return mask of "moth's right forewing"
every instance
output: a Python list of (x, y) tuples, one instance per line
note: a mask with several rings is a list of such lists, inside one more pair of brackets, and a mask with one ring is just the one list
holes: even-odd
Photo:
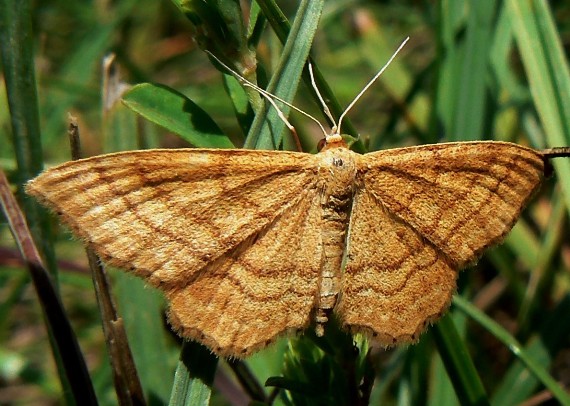
[(133, 271), (156, 285), (175, 284), (188, 278), (225, 253), (237, 247), (239, 243), (268, 225), (277, 216), (297, 201), (302, 191), (314, 185), (317, 180), (314, 156), (308, 154), (268, 151), (181, 149), (136, 151), (104, 155), (71, 162), (49, 169), (28, 183), (26, 190), (60, 215), (63, 222), (70, 226), (73, 232), (84, 240), (109, 264)]

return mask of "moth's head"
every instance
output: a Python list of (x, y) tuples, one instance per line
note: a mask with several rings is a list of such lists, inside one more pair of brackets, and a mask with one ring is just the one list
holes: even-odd
[(327, 134), (318, 142), (317, 147), (317, 151), (320, 152), (325, 151), (332, 148), (337, 148), (341, 147), (350, 149), (353, 144), (358, 141), (359, 137), (354, 137), (350, 135), (346, 134), (341, 134), (333, 128), (331, 132)]
[(325, 135), (325, 138), (320, 140), (317, 147), (318, 151), (321, 152), (325, 151), (331, 148), (335, 148), (342, 147), (346, 148), (348, 147), (346, 143), (342, 137), (338, 132), (333, 130), (330, 134)]

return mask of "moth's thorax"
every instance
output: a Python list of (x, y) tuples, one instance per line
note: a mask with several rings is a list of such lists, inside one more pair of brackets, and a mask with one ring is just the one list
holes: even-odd
[(341, 146), (326, 149), (320, 153), (321, 159), (319, 170), (319, 177), (324, 183), (325, 195), (338, 197), (352, 195), (357, 168), (357, 161), (358, 155), (345, 147)]

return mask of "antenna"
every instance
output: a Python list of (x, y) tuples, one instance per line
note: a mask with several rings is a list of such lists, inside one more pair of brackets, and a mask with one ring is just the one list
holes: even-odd
[(410, 37), (407, 37), (393, 54), (387, 62), (381, 69), (368, 83), (357, 95), (340, 116), (338, 124), (338, 131), (340, 131), (340, 127), (343, 119), (348, 112), (368, 89), (380, 76), (386, 69), (391, 63), (400, 51), (405, 45), (408, 41)]
[(380, 76), (392, 62), (409, 40), (408, 36), (400, 45), (383, 67), (380, 70), (357, 95), (343, 112), (340, 117), (337, 124), (329, 109), (317, 87), (313, 71), (312, 65), (309, 61), (309, 71), (312, 85), (319, 99), (325, 114), (333, 124), (332, 130), (330, 134), (326, 131), (321, 123), (316, 118), (297, 107), (277, 96), (270, 93), (251, 82), (232, 69), (209, 51), (204, 51), (208, 54), (230, 73), (244, 86), (250, 87), (266, 98), (271, 105), (275, 108), (279, 117), (286, 125), (293, 134), (297, 134), (294, 128), (290, 123), (274, 101), (276, 100), (314, 121), (319, 127), (327, 140), (335, 136), (339, 137), (342, 121), (346, 115), (356, 103), (369, 88)]
[(311, 81), (312, 86), (316, 93), (318, 98), (321, 103), (323, 110), (325, 114), (333, 124), (333, 131), (331, 132), (335, 132), (338, 127), (336, 121), (332, 115), (319, 90), (316, 84), (313, 71), (312, 63), (309, 62), (308, 66), (310, 75)]
[[(250, 87), (258, 92), (269, 101), (276, 110), (278, 115), (280, 118), (295, 135), (297, 133), (293, 127), (276, 104), (275, 100), (280, 102), (309, 118), (318, 124), (325, 137), (328, 135), (322, 124), (314, 117), (297, 107), (277, 96), (270, 93), (253, 83), (249, 81), (224, 63), (218, 58), (210, 52), (206, 50), (205, 52), (207, 53), (230, 73), (244, 86)], [(323, 104), (324, 103), (317, 89), (317, 93)]]

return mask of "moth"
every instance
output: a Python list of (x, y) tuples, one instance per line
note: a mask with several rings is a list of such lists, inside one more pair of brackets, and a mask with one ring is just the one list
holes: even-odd
[(416, 340), (427, 324), (437, 320), (446, 309), (456, 286), (457, 271), (475, 262), (485, 249), (503, 240), (542, 181), (545, 168), (544, 153), (505, 142), (474, 142), (438, 144), (378, 151), (362, 155), (349, 151), (339, 135), (331, 135), (319, 154), (277, 151), (189, 149), (132, 151), (103, 155), (71, 162), (49, 169), (27, 184), (26, 191), (52, 210), (108, 264), (130, 271), (162, 290), (170, 303), (170, 322), (181, 336), (202, 342), (219, 355), (242, 357), (268, 345), (280, 336), (304, 330), (314, 320), (319, 334), (333, 310), (346, 330), (365, 333), (386, 346)]
[(301, 332), (314, 322), (317, 334), (322, 335), (332, 312), (336, 313), (344, 330), (361, 332), (385, 346), (416, 341), (427, 325), (438, 319), (447, 308), (455, 290), (458, 271), (475, 262), (487, 248), (502, 241), (544, 179), (545, 161), (562, 151), (539, 151), (506, 142), (475, 142), (447, 143), (385, 150), (361, 155), (350, 150), (336, 131), (326, 137), (325, 146), (318, 154), (282, 151), (191, 149), (130, 151), (97, 156), (66, 163), (47, 170), (27, 184), (26, 191), (55, 212), (107, 264), (132, 272), (163, 291), (170, 304), (169, 321), (180, 336), (203, 343), (220, 356), (245, 357), (283, 336)]

